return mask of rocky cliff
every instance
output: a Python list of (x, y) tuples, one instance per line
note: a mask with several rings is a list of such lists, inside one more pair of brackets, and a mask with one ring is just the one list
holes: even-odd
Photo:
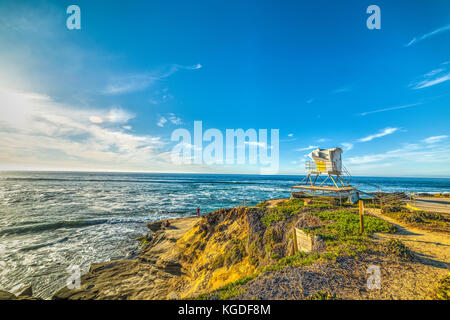
[[(87, 274), (81, 278), (81, 288), (70, 290), (65, 287), (54, 295), (54, 299), (154, 299), (191, 298), (216, 289), (242, 278), (253, 275), (262, 266), (271, 265), (282, 257), (292, 254), (292, 234), (288, 231), (296, 223), (303, 226), (309, 223), (318, 223), (318, 218), (294, 215), (293, 212), (300, 211), (304, 201), (296, 200), (295, 204), (290, 204), (290, 210), (279, 206), (275, 210), (273, 204), (264, 203), (254, 207), (241, 207), (230, 209), (221, 209), (198, 218), (197, 217), (168, 220), (168, 226), (161, 222), (150, 223), (149, 228), (152, 232), (141, 239), (143, 243), (142, 252), (136, 260), (120, 260), (103, 263), (93, 264)], [(279, 212), (283, 209), (287, 212)]]

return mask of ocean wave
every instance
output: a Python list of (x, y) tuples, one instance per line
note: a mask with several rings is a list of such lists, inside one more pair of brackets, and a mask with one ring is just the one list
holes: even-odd
[(109, 220), (105, 219), (98, 219), (96, 220), (70, 220), (60, 221), (49, 223), (36, 224), (32, 225), (16, 227), (7, 228), (0, 231), (0, 235), (9, 234), (20, 234), (35, 233), (39, 233), (44, 231), (55, 230), (61, 228), (75, 228), (105, 223)]
[(181, 184), (179, 183), (188, 184), (221, 184), (244, 185), (263, 185), (267, 184), (267, 181), (255, 182), (257, 181), (219, 181), (198, 179), (194, 180), (187, 180), (177, 179), (169, 180), (147, 179), (138, 179), (140, 180), (132, 179), (100, 179), (60, 178), (52, 178), (44, 177), (46, 178), (24, 177), (6, 177), (1, 180), (8, 181), (19, 181), (40, 182), (38, 181), (47, 182), (45, 181), (52, 182), (81, 182), (122, 183), (149, 183), (172, 184)]
[[(109, 219), (98, 219), (76, 220), (68, 220), (58, 221), (50, 223), (43, 223), (39, 224), (27, 225), (20, 226), (7, 228), (0, 230), (0, 235), (23, 234), (39, 233), (58, 229), (63, 228), (78, 228), (95, 225), (106, 224), (141, 224), (149, 221), (152, 217), (142, 217), (138, 219), (115, 218)], [(153, 218), (159, 219), (160, 216), (164, 214), (174, 215), (178, 215), (181, 213), (186, 213), (190, 211), (179, 211), (175, 210), (168, 212), (162, 211), (158, 211), (158, 214), (153, 216)]]
[(65, 237), (56, 241), (48, 242), (35, 245), (33, 245), (26, 247), (20, 249), (20, 251), (24, 252), (36, 250), (42, 248), (47, 247), (60, 243), (67, 241), (69, 238), (67, 237)]

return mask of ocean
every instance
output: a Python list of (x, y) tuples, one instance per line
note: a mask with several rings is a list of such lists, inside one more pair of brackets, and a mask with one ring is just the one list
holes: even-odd
[[(45, 172), (0, 172), (0, 289), (7, 291), (32, 283), (35, 296), (49, 298), (58, 289), (66, 285), (66, 281), (71, 274), (66, 269), (71, 266), (79, 266), (81, 273), (87, 272), (91, 263), (108, 261), (113, 259), (134, 257), (139, 250), (138, 237), (147, 232), (145, 223), (155, 220), (193, 215), (199, 206), (202, 214), (221, 208), (228, 208), (240, 205), (253, 205), (263, 200), (290, 196), (290, 186), (299, 182), (303, 176), (220, 175), (216, 174), (173, 174), (115, 173)], [(407, 191), (431, 193), (450, 193), (450, 178), (405, 178), (353, 177), (352, 184), (363, 191), (370, 192), (381, 190), (385, 192), (398, 191)]]

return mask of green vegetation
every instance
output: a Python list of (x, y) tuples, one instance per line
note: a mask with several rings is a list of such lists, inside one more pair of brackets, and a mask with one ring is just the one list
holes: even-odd
[(441, 214), (437, 213), (422, 211), (417, 211), (409, 212), (406, 208), (402, 207), (385, 207), (382, 209), (382, 213), (387, 216), (404, 223), (418, 228), (423, 229), (441, 232), (450, 232), (450, 220)]
[(263, 216), (261, 220), (264, 225), (268, 227), (269, 227), (275, 222), (281, 221), (285, 219), (285, 216), (281, 214), (280, 213), (276, 208), (271, 208), (267, 210), (266, 211), (266, 212), (264, 216)]
[(241, 287), (248, 282), (256, 278), (260, 274), (256, 273), (249, 277), (245, 277), (227, 285), (210, 293), (206, 293), (201, 295), (196, 298), (200, 300), (205, 300), (211, 297), (218, 298), (216, 299), (224, 300), (234, 298), (240, 295), (245, 293), (245, 290)]
[[(356, 237), (361, 237), (360, 230), (360, 223), (359, 216), (356, 210), (344, 209), (345, 210), (331, 211), (323, 211), (311, 212), (310, 214), (314, 215), (323, 221), (328, 222), (332, 222), (317, 230), (319, 234), (327, 240), (344, 240)], [(364, 231), (363, 236), (369, 236), (376, 232), (384, 232), (386, 233), (395, 232), (395, 229), (393, 225), (381, 219), (371, 216), (364, 216)]]
[(304, 201), (300, 199), (290, 199), (292, 200), (285, 201), (278, 203), (275, 207), (267, 209), (264, 216), (261, 220), (263, 224), (269, 227), (274, 223), (279, 222), (277, 221), (282, 221), (291, 216), (300, 212), (304, 207)]
[(267, 209), (265, 208), (269, 205), (268, 201), (265, 200), (261, 202), (256, 205), (255, 207), (262, 209)]
[(308, 254), (304, 252), (299, 251), (292, 256), (287, 256), (280, 259), (275, 265), (266, 267), (261, 270), (261, 272), (273, 271), (277, 271), (282, 269), (288, 266), (308, 266), (312, 264), (322, 256), (317, 253)]
[(413, 259), (413, 255), (409, 248), (405, 246), (405, 244), (401, 241), (397, 239), (389, 239), (384, 245), (382, 251), (388, 255), (395, 256), (405, 260), (411, 260)]
[(246, 256), (246, 252), (244, 243), (240, 240), (234, 239), (231, 246), (226, 252), (224, 255), (220, 255), (213, 261), (211, 265), (212, 269), (216, 269), (225, 266), (229, 266), (237, 262)]
[[(306, 206), (303, 199), (293, 199), (284, 202), (280, 202), (274, 207), (266, 208), (267, 204), (262, 203), (257, 206), (264, 207), (265, 212), (260, 221), (267, 227), (263, 236), (250, 243), (247, 251), (255, 266), (257, 261), (269, 262), (269, 265), (261, 266), (251, 277), (247, 277), (225, 286), (212, 292), (198, 297), (202, 299), (212, 298), (225, 299), (230, 299), (245, 293), (244, 284), (266, 272), (277, 271), (289, 266), (306, 267), (318, 261), (329, 261), (343, 255), (352, 256), (356, 258), (362, 253), (375, 247), (369, 236), (376, 232), (395, 232), (395, 227), (391, 224), (374, 216), (364, 216), (364, 233), (360, 234), (360, 224), (359, 215), (356, 208), (339, 209), (331, 203), (310, 201)], [(307, 214), (318, 218), (324, 223), (312, 229), (304, 228), (305, 232), (320, 236), (327, 249), (320, 253), (316, 252), (308, 253), (299, 251), (291, 256), (284, 256), (277, 250), (279, 246), (286, 246), (282, 239), (291, 241), (289, 236), (285, 234), (295, 220), (297, 214), (307, 210)], [(219, 261), (215, 261), (213, 265), (222, 266), (242, 258), (246, 255), (243, 243), (234, 243), (232, 248)], [(407, 248), (398, 243), (387, 244), (387, 252), (403, 257), (407, 255)], [(317, 292), (307, 299), (336, 299), (336, 297), (327, 292)], [(273, 225), (284, 220), (283, 224)], [(324, 207), (333, 209), (323, 211)], [(258, 246), (259, 242), (263, 246)]]
[(290, 199), (290, 200), (278, 203), (276, 207), (281, 214), (287, 216), (293, 215), (299, 213), (304, 207), (304, 200), (300, 199)]
[(136, 237), (136, 241), (138, 241), (142, 244), (141, 245), (145, 247), (146, 246), (150, 244), (150, 242), (148, 238), (146, 237), (148, 236), (142, 236), (137, 238)]
[(381, 219), (371, 216), (364, 216), (364, 233), (360, 234), (360, 226), (359, 215), (355, 209), (345, 209), (334, 211), (322, 211), (310, 212), (311, 215), (317, 216), (320, 220), (324, 221), (326, 225), (313, 230), (304, 230), (310, 233), (317, 235), (323, 240), (327, 247), (327, 251), (321, 255), (323, 259), (333, 260), (342, 255), (348, 255), (357, 258), (359, 254), (368, 250), (371, 246), (372, 242), (368, 237), (376, 232), (381, 232), (388, 233), (395, 232), (395, 227), (391, 224)]

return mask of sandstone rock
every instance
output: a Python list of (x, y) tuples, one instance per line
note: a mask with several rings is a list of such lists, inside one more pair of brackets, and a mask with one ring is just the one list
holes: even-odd
[(17, 299), (15, 295), (7, 291), (0, 290), (0, 300), (15, 300)]
[(22, 291), (16, 296), (20, 297), (24, 297), (29, 296), (27, 297), (32, 297), (33, 293), (32, 289), (32, 285), (30, 284), (26, 286), (22, 289)]
[(155, 232), (161, 229), (163, 225), (163, 221), (153, 221), (155, 222), (151, 222), (147, 224), (147, 228), (148, 228), (153, 232)]
[(170, 226), (170, 221), (168, 220), (164, 220), (162, 224), (162, 226), (166, 228)]

